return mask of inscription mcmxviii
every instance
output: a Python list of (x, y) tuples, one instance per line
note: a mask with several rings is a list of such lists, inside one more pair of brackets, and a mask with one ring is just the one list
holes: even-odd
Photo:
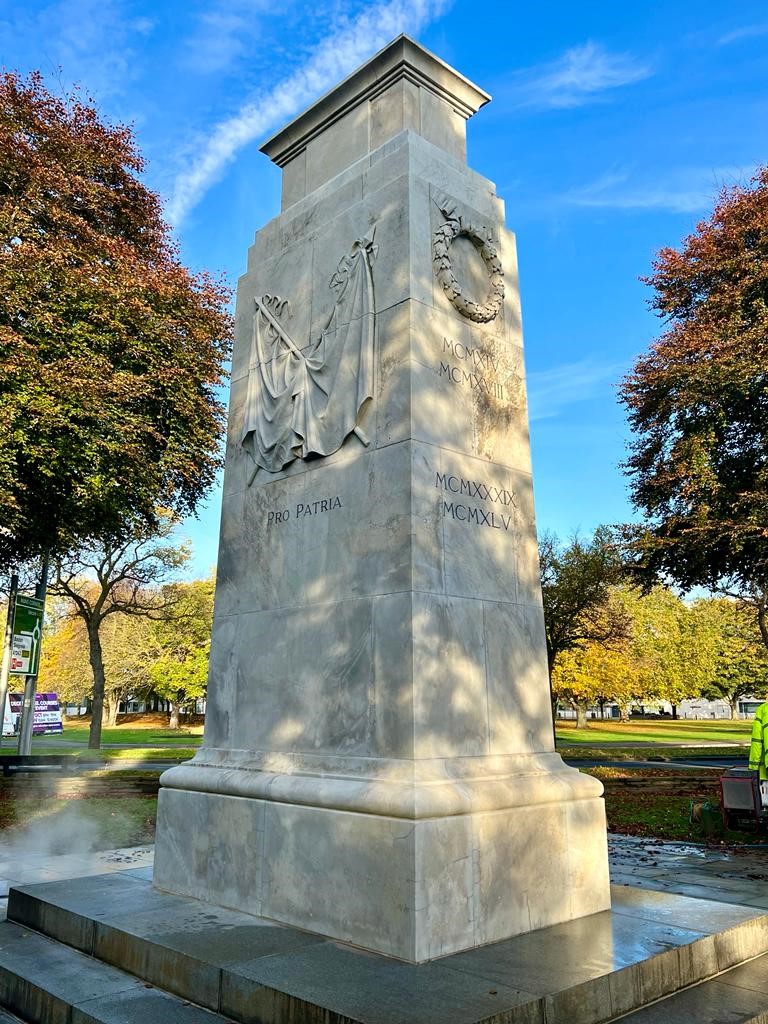
[(443, 336), (443, 351), (465, 365), (456, 365), (450, 362), (441, 360), (438, 376), (447, 377), (452, 383), (465, 386), (503, 400), (505, 399), (504, 386), (498, 379), (498, 358), (478, 348), (471, 347)]

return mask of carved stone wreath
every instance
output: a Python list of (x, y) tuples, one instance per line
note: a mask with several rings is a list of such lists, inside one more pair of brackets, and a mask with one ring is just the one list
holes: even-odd
[[(456, 212), (455, 206), (448, 202), (437, 202), (438, 207), (447, 219), (435, 230), (433, 238), (433, 265), (435, 273), (449, 299), (458, 312), (474, 322), (485, 323), (494, 319), (501, 308), (504, 297), (503, 271), (499, 255), (489, 228), (477, 227), (466, 218)], [(471, 241), (484, 261), (489, 278), (489, 290), (483, 303), (474, 302), (463, 294), (453, 270), (450, 252), (452, 241), (458, 237), (466, 237)]]

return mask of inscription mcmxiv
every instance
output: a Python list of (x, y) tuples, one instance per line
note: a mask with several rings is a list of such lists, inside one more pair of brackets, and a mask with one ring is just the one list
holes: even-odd
[(464, 365), (457, 365), (441, 360), (438, 375), (447, 377), (452, 383), (469, 387), (473, 390), (478, 390), (501, 399), (505, 399), (504, 386), (498, 380), (498, 358), (478, 348), (471, 347), (449, 338), (443, 336), (443, 354), (447, 353)]
[[(435, 487), (440, 490), (471, 498), (475, 498), (514, 509), (515, 505), (514, 495), (505, 488), (487, 484), (482, 482), (437, 472), (435, 479)], [(501, 511), (489, 510), (461, 502), (442, 499), (442, 515), (472, 525), (483, 526), (508, 532), (513, 520), (513, 515), (504, 515)]]

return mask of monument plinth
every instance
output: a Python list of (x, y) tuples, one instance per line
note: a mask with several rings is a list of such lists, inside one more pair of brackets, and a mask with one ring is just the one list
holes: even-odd
[(515, 246), (492, 184), (465, 166), (465, 123), (490, 97), (408, 38), (400, 37), (265, 144), (262, 150), (283, 169), (282, 214), (259, 231), (239, 287), (215, 615), (204, 745), (192, 760), (162, 775), (154, 885), (313, 931), (417, 963), (608, 908), (609, 899), (605, 822), (600, 783), (566, 766), (554, 751), (534, 519)]

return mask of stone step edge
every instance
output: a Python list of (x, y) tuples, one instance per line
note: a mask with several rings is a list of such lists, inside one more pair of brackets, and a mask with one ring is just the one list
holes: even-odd
[[(646, 991), (635, 975), (644, 962), (627, 965), (608, 975), (601, 975), (545, 996), (537, 996), (515, 1007), (504, 1021), (529, 1020), (528, 1012), (539, 1005), (541, 1020), (568, 1020), (575, 1001), (581, 1004), (590, 988), (600, 988), (608, 977), (615, 980), (612, 996), (618, 996), (616, 985), (624, 982), (628, 1000), (617, 1014), (614, 1009), (607, 1017), (596, 1010), (591, 1015), (579, 1017), (579, 1024), (610, 1024), (635, 1011), (674, 995), (685, 989), (716, 978), (730, 969), (768, 952), (768, 913), (762, 914), (756, 909), (755, 917), (734, 925), (718, 933), (704, 935), (685, 946), (671, 948), (650, 958), (646, 963), (665, 967), (655, 973), (664, 979), (657, 991)], [(192, 993), (161, 970), (152, 972), (152, 956), (140, 957), (145, 969), (138, 975), (119, 958), (105, 959), (96, 950), (96, 921), (37, 896), (11, 888), (9, 893), (8, 920), (38, 933), (177, 997), (203, 1007), (211, 1012), (233, 1016), (222, 1005), (223, 975), (228, 969), (226, 965), (218, 965), (219, 979), (217, 998), (209, 1001), (201, 1000), (199, 992)], [(109, 943), (112, 950), (119, 951), (135, 944), (163, 949), (162, 944), (136, 935), (104, 919), (98, 922), (128, 941)], [(681, 984), (675, 975), (680, 968), (678, 953), (688, 949), (687, 967), (701, 967), (701, 973), (691, 975), (692, 979)], [(190, 970), (178, 973), (194, 978), (196, 966), (208, 963), (190, 954), (172, 950), (177, 962), (185, 962)], [(716, 970), (706, 970), (707, 957), (696, 956), (696, 947), (707, 945), (712, 938), (715, 942)], [(292, 1008), (306, 1007), (308, 1012), (317, 1013), (319, 1005), (300, 996), (290, 996)], [(759, 924), (752, 944), (740, 949), (741, 942), (733, 941), (743, 931), (747, 940), (755, 924)], [(278, 1003), (288, 994), (254, 980), (253, 987), (274, 992)], [(83, 926), (83, 945), (71, 943), (71, 933)], [(45, 921), (34, 910), (52, 906), (56, 912)], [(335, 1020), (335, 1012), (329, 1007), (319, 1007), (328, 1011), (328, 1024)], [(642, 1001), (633, 997), (643, 991)], [(283, 1024), (279, 1015), (273, 1024)], [(595, 998), (595, 1008), (602, 1001)]]
[[(715, 974), (693, 983), (680, 988), (673, 992), (648, 1002), (643, 1006), (623, 1013), (602, 1024), (619, 1024), (623, 1021), (629, 1020), (638, 1012), (664, 1003), (668, 1003), (689, 990), (715, 982), (726, 979), (729, 973), (739, 967), (763, 957), (768, 957), (768, 951), (745, 959)], [(757, 1016), (746, 1018), (737, 1024), (768, 1024), (768, 1005), (766, 1010), (760, 1012)], [(666, 1008), (671, 1012), (675, 1009), (670, 1006)], [(691, 1024), (690, 1020), (686, 1019), (685, 1024)], [(671, 1024), (675, 1021), (674, 1016), (671, 1020)]]
[[(113, 993), (103, 992), (72, 1003), (48, 977), (29, 978), (19, 965), (9, 966), (4, 963), (3, 951), (0, 947), (0, 1024), (4, 1024), (7, 1019), (24, 1024), (29, 1021), (70, 1020), (72, 1010), (76, 1011), (79, 1019), (86, 1020), (91, 1024), (116, 1024), (114, 1013), (100, 1013), (97, 1007), (87, 1005), (110, 997), (136, 993), (139, 1002), (144, 994), (148, 999), (160, 996), (168, 1009), (189, 1007), (196, 1012), (198, 1022), (203, 1015), (207, 1024), (233, 1024), (232, 1019), (220, 1015), (187, 999), (183, 999), (156, 986), (145, 986), (146, 993), (139, 991), (142, 985), (141, 980), (113, 966), (100, 961), (34, 930), (37, 939), (55, 949), (64, 949), (72, 962), (72, 975), (82, 968), (83, 962), (95, 963), (108, 977), (112, 975), (117, 987)], [(11, 926), (30, 931), (15, 922), (8, 922)]]

